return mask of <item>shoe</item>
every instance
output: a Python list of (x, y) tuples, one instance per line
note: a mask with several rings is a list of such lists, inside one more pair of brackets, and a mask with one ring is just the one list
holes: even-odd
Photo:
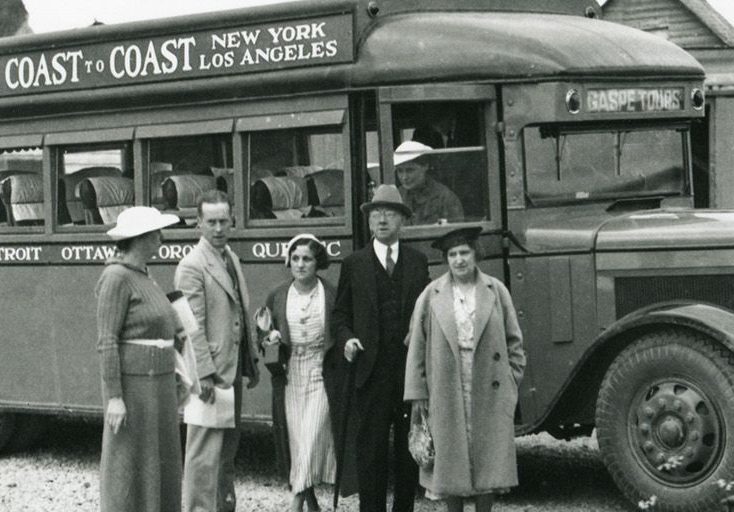
[(321, 510), (316, 497), (315, 492), (313, 486), (311, 488), (305, 491), (305, 498), (308, 512), (320, 512)]

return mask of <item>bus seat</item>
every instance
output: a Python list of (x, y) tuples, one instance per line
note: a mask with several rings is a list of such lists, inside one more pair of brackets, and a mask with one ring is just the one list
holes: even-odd
[(253, 218), (284, 219), (291, 219), (302, 218), (310, 209), (308, 202), (308, 190), (305, 178), (281, 176), (282, 177), (263, 177), (253, 184), (251, 192), (251, 204), (253, 211)]
[(43, 225), (44, 213), (43, 188), (43, 179), (41, 174), (17, 174), (5, 178), (0, 184), (0, 195), (4, 204), (9, 225)]
[(165, 201), (163, 196), (162, 185), (165, 180), (174, 174), (173, 165), (167, 162), (152, 161), (149, 165), (150, 173), (150, 184), (151, 206), (161, 209), (165, 209)]
[(234, 204), (234, 168), (216, 167), (210, 167), (209, 169), (215, 178), (217, 189), (227, 193), (230, 203)]
[(344, 204), (344, 172), (340, 169), (325, 169), (311, 174), (308, 178), (313, 185), (316, 197), (309, 202), (323, 211), (329, 216), (343, 216), (345, 213)]
[(187, 224), (191, 224), (195, 223), (197, 215), (196, 206), (199, 196), (204, 192), (216, 188), (216, 181), (214, 176), (206, 175), (201, 175), (183, 174), (171, 176), (164, 181), (162, 185), (165, 209), (168, 210), (176, 210), (176, 214)]
[(66, 207), (68, 211), (70, 222), (77, 224), (85, 224), (85, 214), (82, 202), (79, 196), (78, 184), (85, 179), (95, 177), (109, 176), (118, 177), (122, 176), (122, 172), (119, 168), (113, 167), (96, 166), (83, 168), (71, 174), (63, 176), (62, 180), (64, 185)]
[(78, 183), (78, 193), (85, 211), (85, 223), (90, 224), (111, 224), (115, 222), (118, 214), (134, 204), (134, 189), (133, 180), (129, 178), (104, 176), (88, 178)]
[[(7, 178), (14, 175), (23, 174), (35, 174), (31, 171), (21, 170), (4, 169), (0, 171), (0, 183)], [(0, 199), (0, 223), (9, 223), (7, 212), (3, 201)]]
[(300, 177), (302, 178), (322, 170), (323, 168), (317, 165), (303, 165), (301, 166), (288, 166), (281, 168), (281, 172), (278, 173), (278, 175), (283, 175), (291, 177)]
[(253, 166), (250, 171), (250, 184), (253, 184), (259, 180), (259, 179), (272, 176), (276, 174), (271, 170), (263, 167), (257, 166)]

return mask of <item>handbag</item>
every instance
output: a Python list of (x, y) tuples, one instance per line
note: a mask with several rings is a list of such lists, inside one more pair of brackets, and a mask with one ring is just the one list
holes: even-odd
[(257, 309), (254, 316), (259, 343), (259, 349), (264, 360), (264, 364), (273, 376), (280, 376), (285, 375), (285, 369), (281, 363), (279, 354), (280, 348), (281, 333), (275, 329), (271, 311), (266, 305)]
[(411, 455), (420, 468), (429, 469), (433, 467), (435, 455), (433, 440), (428, 424), (427, 412), (424, 407), (418, 407), (420, 412), (416, 413), (414, 409), (411, 415), (411, 425), (408, 437), (408, 448)]

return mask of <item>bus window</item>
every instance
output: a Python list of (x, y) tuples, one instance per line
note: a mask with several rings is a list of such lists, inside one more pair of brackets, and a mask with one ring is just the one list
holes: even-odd
[(127, 207), (134, 205), (134, 192), (131, 148), (129, 144), (101, 144), (97, 145), (62, 146), (58, 148), (58, 187), (57, 220), (60, 225), (106, 225), (115, 223), (118, 214)]
[(675, 195), (684, 192), (685, 181), (683, 171), (685, 167), (684, 137), (679, 129), (669, 128), (656, 130), (579, 132), (558, 130), (552, 127), (533, 127), (524, 129), (524, 140), (528, 197), (532, 205), (540, 205), (549, 203), (628, 198), (639, 196)]
[(81, 225), (106, 225), (115, 223), (118, 214), (124, 209), (134, 204), (134, 193), (131, 149), (128, 144), (68, 146), (59, 148), (59, 175), (57, 220), (60, 225), (70, 224)]
[(266, 219), (287, 224), (330, 223), (342, 223), (345, 215), (345, 140), (342, 126), (310, 126), (301, 128), (248, 132), (249, 142), (243, 146), (249, 154), (244, 155), (244, 161), (249, 163), (250, 220), (255, 221)]
[(414, 225), (440, 224), (484, 220), (489, 219), (488, 181), (483, 132), (484, 128), (482, 104), (476, 102), (430, 102), (397, 104), (392, 106), (394, 145), (395, 149), (403, 142), (411, 140), (432, 149), (417, 158), (397, 166), (395, 182), (398, 186), (403, 199), (413, 212), (413, 216), (407, 223)]
[(207, 190), (219, 189), (228, 193), (230, 200), (234, 205), (234, 182), (231, 134), (217, 134), (149, 139), (148, 144), (148, 153), (150, 204), (162, 210), (180, 216), (183, 222), (178, 226), (190, 226), (196, 223), (196, 204), (200, 195)]
[(42, 225), (44, 222), (42, 164), (42, 151), (40, 147), (28, 148), (6, 149), (0, 156), (0, 226)]

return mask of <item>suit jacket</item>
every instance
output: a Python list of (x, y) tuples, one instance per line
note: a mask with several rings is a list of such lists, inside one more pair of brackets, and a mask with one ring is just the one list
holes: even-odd
[[(333, 334), (336, 340), (336, 351), (343, 359), (343, 351), (346, 341), (351, 338), (358, 338), (364, 347), (364, 352), (358, 356), (355, 362), (356, 366), (355, 384), (357, 388), (362, 388), (372, 373), (379, 346), (379, 321), (377, 287), (375, 276), (375, 265), (379, 265), (375, 257), (372, 242), (367, 247), (355, 252), (346, 258), (342, 264), (332, 322)], [(401, 243), (399, 247), (399, 259), (402, 263), (401, 326), (398, 335), (403, 339), (407, 334), (411, 315), (416, 300), (429, 281), (427, 258), (424, 254)]]
[[(237, 377), (238, 358), (243, 356), (242, 367), (244, 375), (252, 377), (255, 371), (256, 357), (255, 347), (247, 325), (249, 300), (244, 276), (237, 256), (230, 248), (226, 247), (234, 265), (237, 276), (244, 317), (240, 316), (233, 286), (222, 257), (206, 239), (202, 238), (191, 252), (181, 260), (176, 269), (174, 281), (176, 289), (181, 290), (187, 298), (199, 325), (198, 329), (192, 337), (192, 343), (196, 357), (198, 377), (202, 378), (215, 374), (227, 384), (232, 385)], [(245, 325), (239, 326), (242, 317), (245, 321)]]

